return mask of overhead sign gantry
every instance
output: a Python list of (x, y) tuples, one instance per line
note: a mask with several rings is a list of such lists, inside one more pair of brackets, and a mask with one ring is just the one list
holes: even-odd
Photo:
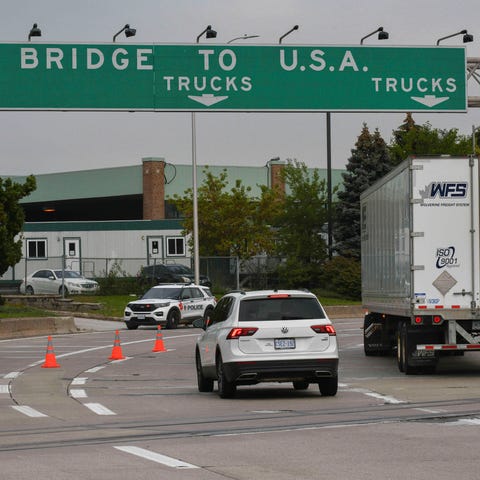
[(196, 44), (181, 45), (157, 44), (71, 44), (21, 43), (17, 44), (0, 44), (0, 110), (90, 110), (167, 111), (330, 111), (466, 112), (467, 108), (466, 60), (465, 47), (410, 47), (251, 45), (243, 46)]

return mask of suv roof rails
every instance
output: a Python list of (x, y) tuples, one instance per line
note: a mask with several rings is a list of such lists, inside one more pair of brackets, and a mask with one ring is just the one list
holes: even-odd
[(243, 295), (246, 295), (246, 292), (243, 290), (232, 290), (227, 293), (239, 293)]

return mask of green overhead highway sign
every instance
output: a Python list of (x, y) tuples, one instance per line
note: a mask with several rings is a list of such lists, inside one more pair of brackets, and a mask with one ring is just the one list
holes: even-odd
[(96, 44), (61, 44), (24, 43), (20, 44), (0, 44), (0, 110), (115, 110), (180, 111), (410, 111), (465, 112), (467, 107), (465, 48), (461, 47), (404, 47), (253, 45), (244, 46), (199, 44), (179, 45), (157, 44)]

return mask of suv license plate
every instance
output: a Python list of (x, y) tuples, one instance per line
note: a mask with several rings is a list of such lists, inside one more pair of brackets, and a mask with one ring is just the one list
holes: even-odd
[(274, 348), (278, 350), (290, 349), (294, 349), (296, 348), (295, 339), (293, 338), (288, 338), (282, 339), (284, 338), (280, 339), (274, 339)]

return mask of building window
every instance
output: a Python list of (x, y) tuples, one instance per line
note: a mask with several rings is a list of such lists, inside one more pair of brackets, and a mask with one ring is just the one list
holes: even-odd
[(171, 237), (167, 238), (167, 256), (185, 256), (185, 241), (184, 237)]
[(39, 259), (47, 259), (47, 239), (27, 239), (27, 258), (34, 259), (38, 258)]

